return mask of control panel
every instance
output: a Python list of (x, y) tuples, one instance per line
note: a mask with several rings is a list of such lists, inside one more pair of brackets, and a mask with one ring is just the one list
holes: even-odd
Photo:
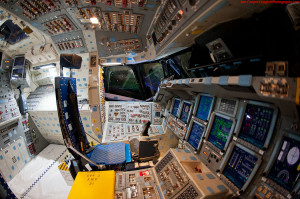
[[(112, 7), (125, 8), (129, 9), (130, 8), (141, 8), (145, 7), (146, 3), (145, 1), (122, 0), (114, 0), (116, 1), (108, 0), (101, 1), (93, 0), (88, 1), (84, 0), (62, 0), (65, 6), (70, 7), (78, 7), (76, 6), (82, 7), (86, 7), (91, 6), (96, 7), (98, 6), (105, 7), (105, 5)], [(150, 7), (149, 5), (150, 9), (152, 6)]]
[(82, 31), (78, 30), (76, 31), (72, 31), (72, 34), (64, 33), (60, 35), (56, 35), (52, 36), (52, 39), (56, 46), (60, 51), (62, 53), (72, 52), (75, 53), (80, 53), (87, 52), (86, 45)]
[(201, 159), (206, 166), (208, 166), (211, 170), (216, 171), (218, 170), (220, 166), (223, 159), (224, 153), (219, 153), (212, 149), (214, 148), (213, 145), (208, 142), (205, 142), (205, 140), (199, 154)]
[(19, 138), (21, 134), (22, 129), (20, 128), (19, 127), (19, 122), (18, 120), (9, 124), (2, 127), (1, 126), (0, 132), (1, 130), (1, 145), (0, 143), (1, 148), (5, 148), (6, 147), (15, 140)]
[(155, 22), (154, 31), (152, 35), (152, 39), (153, 39), (155, 45), (157, 45), (164, 41), (167, 36), (178, 24), (178, 23), (182, 18), (183, 11), (179, 9), (179, 3), (174, 0), (168, 0), (170, 1), (165, 1), (165, 2), (162, 7), (164, 7), (163, 8), (159, 17), (158, 15), (157, 21)]
[(195, 17), (199, 16), (203, 10), (208, 8), (217, 1), (212, 1), (204, 0), (206, 1), (194, 0), (169, 0), (163, 2), (162, 6), (159, 11), (159, 14), (154, 22), (154, 23), (150, 30), (152, 29), (151, 38), (155, 46), (156, 51), (159, 53), (163, 48), (167, 46), (169, 41), (177, 35), (182, 30), (191, 24)]
[(221, 98), (217, 98), (216, 106), (215, 110), (218, 112), (234, 117), (235, 117), (237, 112), (239, 101), (240, 100), (235, 99)]
[(186, 124), (180, 120), (177, 120), (177, 122), (175, 126), (175, 130), (174, 132), (178, 137), (179, 138), (183, 140), (185, 137), (187, 128), (187, 124)]
[[(150, 24), (160, 1), (130, 0), (104, 0), (100, 1), (94, 0), (89, 1), (81, 0), (49, 0), (45, 1), (31, 0), (18, 0), (6, 1), (2, 0), (0, 5), (20, 18), (25, 22), (27, 22), (36, 28), (51, 36), (58, 50), (62, 53), (85, 53), (89, 50), (95, 50), (99, 48), (99, 56), (103, 57), (112, 55), (128, 53), (138, 53), (143, 51), (146, 45), (146, 35), (149, 28), (146, 24)], [(83, 31), (87, 30), (90, 32), (83, 37)], [(88, 47), (87, 43), (93, 45), (93, 47)], [(82, 32), (79, 38), (77, 32)], [(27, 24), (23, 23), (24, 27)]]
[(170, 149), (166, 154), (154, 167), (155, 175), (157, 179), (160, 190), (162, 194), (163, 198), (189, 198), (193, 199), (200, 198), (227, 198), (224, 196), (228, 195), (229, 197), (232, 195), (229, 190), (216, 176), (212, 174), (206, 166), (202, 164), (196, 156), (186, 149), (183, 150), (179, 149)]
[(143, 44), (139, 38), (133, 39), (128, 39), (113, 41), (111, 41), (107, 38), (103, 38), (101, 42), (101, 47), (104, 51), (104, 49), (108, 51), (108, 53), (121, 54), (125, 52), (138, 52), (142, 51)]
[(20, 0), (16, 2), (23, 10), (23, 15), (27, 17), (28, 19), (32, 20), (36, 19), (42, 15), (43, 15), (49, 12), (58, 10), (60, 8), (51, 0), (44, 1), (32, 0)]
[(23, 130), (25, 131), (23, 132), (29, 131), (29, 120), (25, 118), (22, 118), (21, 121)]
[[(235, 126), (237, 112), (239, 105), (239, 100), (236, 99), (220, 98), (201, 93), (195, 97), (195, 105), (193, 109), (193, 103), (183, 100), (181, 103), (180, 99), (174, 99), (171, 108), (167, 121), (167, 125), (170, 130), (182, 140), (184, 140), (185, 146), (196, 153), (199, 152), (199, 156), (203, 163), (209, 168), (214, 171), (218, 170), (220, 166), (227, 148), (232, 138)], [(186, 118), (190, 118), (192, 112), (193, 114), (192, 119), (183, 119)], [(174, 115), (175, 115), (179, 118), (177, 119)], [(182, 116), (186, 113), (184, 117)]]
[[(216, 98), (216, 103), (214, 109), (215, 112), (212, 113), (210, 117), (210, 121), (207, 126), (207, 130), (204, 135), (203, 144), (200, 150), (199, 155), (204, 164), (213, 171), (217, 171), (220, 167), (222, 161), (224, 157), (226, 149), (231, 141), (236, 122), (236, 118), (237, 112), (239, 105), (239, 100), (235, 99), (225, 98)], [(201, 103), (202, 110), (207, 108), (205, 106), (211, 107), (211, 103)], [(208, 99), (202, 99), (207, 102), (209, 98), (207, 96), (203, 96)]]
[[(115, 141), (128, 140), (130, 137), (140, 135), (142, 130), (143, 130), (143, 125), (139, 124), (132, 124), (114, 123), (108, 123), (107, 126), (106, 130), (105, 139), (107, 141)], [(161, 125), (151, 125), (148, 131), (149, 136), (153, 136), (162, 134), (165, 132), (164, 131)]]
[(188, 177), (183, 170), (180, 164), (179, 163), (169, 151), (166, 155), (155, 167), (156, 174), (162, 190), (166, 190), (165, 197), (167, 199), (171, 198), (177, 194), (180, 190), (188, 184)]
[(263, 82), (261, 82), (260, 89), (262, 95), (266, 96), (275, 95), (279, 97), (284, 97), (288, 96), (288, 91), (289, 89), (288, 84), (285, 78), (265, 78)]
[(33, 123), (33, 121), (28, 119), (24, 117), (16, 120), (11, 120), (7, 123), (6, 124), (2, 124), (0, 128), (0, 148), (4, 149), (11, 145), (13, 143), (21, 137), (24, 138), (25, 143), (24, 143), (27, 147), (29, 151), (31, 156), (38, 153), (48, 145), (47, 141), (43, 138), (37, 129), (32, 127)]
[[(277, 142), (275, 146), (271, 157), (271, 161), (269, 161), (264, 171), (265, 175), (261, 178), (261, 182), (272, 188), (282, 195), (288, 198), (292, 198), (293, 193), (297, 192), (299, 187), (299, 183), (298, 179), (300, 175), (299, 167), (300, 163), (299, 153), (300, 149), (300, 137), (293, 131), (285, 130), (280, 133), (283, 133), (283, 136), (280, 142)], [(261, 191), (257, 190), (259, 192)]]
[[(294, 101), (294, 97), (293, 93), (297, 90), (297, 86), (295, 82), (294, 78), (286, 77), (277, 77), (280, 75), (278, 75), (271, 77), (267, 76), (261, 77), (254, 77), (253, 80), (253, 87), (256, 93), (261, 96), (264, 97), (274, 98)], [(278, 66), (287, 68), (286, 65), (282, 64)], [(267, 63), (267, 70), (269, 66), (269, 63)]]
[(72, 31), (77, 30), (77, 28), (74, 24), (69, 18), (67, 15), (57, 15), (55, 19), (51, 19), (43, 23), (43, 25), (47, 30), (50, 35), (55, 35)]
[(0, 171), (5, 181), (8, 182), (16, 176), (26, 164), (30, 161), (30, 157), (27, 151), (26, 146), (23, 137), (20, 137), (20, 136), (9, 145), (4, 148), (1, 148), (0, 153)]
[(148, 123), (146, 122), (151, 121), (152, 112), (152, 104), (150, 103), (141, 103), (137, 102), (131, 103), (110, 102), (108, 108), (109, 106), (108, 115), (108, 122), (132, 123), (139, 124)]
[(202, 196), (202, 195), (193, 183), (191, 183), (187, 186), (174, 197), (174, 198), (178, 199), (183, 198), (189, 198), (194, 199), (203, 197)]
[(10, 2), (7, 0), (0, 0), (0, 4), (4, 5), (8, 5)]
[(121, 102), (109, 102), (108, 109), (108, 122), (128, 123), (135, 124), (143, 124), (148, 122), (148, 121), (152, 122), (152, 124), (158, 125), (162, 123), (162, 119), (161, 117), (162, 113), (162, 109), (159, 103), (153, 103), (135, 102), (131, 103)]
[(286, 197), (281, 194), (275, 189), (264, 183), (262, 183), (258, 185), (255, 189), (255, 194), (254, 192), (253, 197), (255, 197), (261, 199), (267, 198), (268, 199), (268, 198), (273, 199), (285, 199)]
[(0, 99), (1, 97), (0, 104), (0, 122), (4, 122), (18, 117), (20, 116), (20, 113), (18, 108), (17, 103), (14, 97), (12, 90), (8, 89), (2, 87), (0, 90)]
[(29, 123), (28, 119), (24, 118), (22, 118), (21, 121), (24, 132), (26, 143), (28, 147), (30, 154), (31, 155), (35, 154), (36, 153), (36, 149), (34, 143), (33, 144), (33, 139), (36, 138), (36, 134), (34, 130), (31, 134)]
[(162, 118), (163, 114), (162, 116), (164, 110), (163, 109), (163, 108), (160, 103), (158, 103), (154, 102), (152, 105), (152, 124), (155, 125), (161, 125), (163, 120)]
[(151, 109), (151, 104), (141, 103), (131, 103), (127, 105), (128, 122), (131, 123), (146, 123), (149, 121), (151, 121), (151, 114), (152, 116)]
[(164, 133), (164, 130), (161, 125), (163, 121), (162, 114), (163, 110), (159, 103), (135, 102), (107, 102), (106, 106), (107, 122), (105, 123), (104, 140), (105, 142), (127, 140), (133, 136), (140, 135), (143, 129), (144, 125), (149, 121), (152, 123), (147, 133), (151, 136), (159, 135)]
[(220, 168), (220, 173), (218, 173), (221, 179), (236, 195), (240, 195), (247, 187), (250, 183), (258, 169), (262, 161), (262, 156), (243, 146), (234, 142), (232, 142), (228, 150)]
[[(294, 100), (289, 99), (290, 95), (286, 96), (282, 96), (263, 93), (258, 90), (260, 84), (265, 80), (278, 82), (275, 77), (253, 77), (253, 86), (256, 92), (248, 93), (241, 88), (241, 91), (236, 88), (233, 90), (224, 86), (220, 89), (211, 85), (208, 86), (202, 83), (189, 83), (190, 88), (183, 88), (192, 93), (184, 99), (178, 98), (175, 94), (177, 89), (183, 90), (175, 86), (160, 88), (157, 95), (160, 95), (161, 91), (168, 92), (170, 88), (174, 94), (168, 104), (169, 108), (167, 118), (167, 127), (178, 137), (181, 129), (186, 131), (183, 141), (186, 149), (180, 151), (190, 150), (190, 155), (195, 154), (197, 158), (201, 160), (201, 165), (206, 167), (220, 180), (224, 183), (225, 187), (231, 190), (233, 194), (242, 198), (246, 197), (257, 198), (292, 198), (299, 194), (300, 181), (299, 162), (300, 141), (299, 134), (292, 125), (295, 121), (291, 120), (296, 105)], [(194, 105), (191, 119), (186, 123), (180, 119), (184, 103), (188, 98)], [(221, 77), (213, 78), (209, 80), (203, 77), (201, 82), (216, 82), (220, 81)], [(290, 88), (294, 91), (295, 85), (292, 84), (289, 78), (284, 77), (280, 79), (286, 81)], [(170, 96), (161, 101), (165, 103), (170, 100)], [(186, 172), (186, 165), (179, 161), (183, 168)], [(199, 93), (202, 88), (206, 93)], [(182, 191), (181, 189), (174, 198), (179, 195)], [(171, 151), (177, 153), (179, 149)], [(197, 189), (199, 185), (195, 182)], [(245, 96), (250, 98), (240, 98)], [(190, 160), (186, 157), (185, 161)], [(189, 187), (189, 183), (185, 188)]]
[[(90, 7), (86, 8), (82, 7), (84, 8), (77, 8), (77, 12), (75, 13), (78, 19), (85, 29), (90, 30), (112, 31), (119, 32), (135, 33), (135, 34), (139, 33), (143, 20), (143, 15), (133, 13), (132, 10), (120, 10), (119, 12), (115, 11), (101, 11), (101, 7)], [(91, 18), (95, 19), (95, 23), (90, 23)]]
[(108, 123), (107, 125), (106, 136), (106, 140), (114, 141), (128, 139), (128, 136), (131, 135), (135, 135), (139, 133), (142, 129), (142, 125), (134, 125), (124, 124)]
[(167, 127), (173, 131), (174, 132), (176, 127), (177, 121), (176, 117), (170, 114), (169, 114), (167, 118)]
[(232, 137), (234, 128), (235, 126), (235, 119), (224, 115), (223, 114), (219, 114), (214, 112), (208, 125), (207, 132), (206, 130), (205, 138), (203, 141), (203, 146), (200, 151), (200, 157), (206, 165), (214, 171), (216, 171), (219, 167), (222, 159), (228, 147)]
[(186, 147), (190, 149), (191, 151), (198, 152), (202, 144), (202, 138), (206, 131), (206, 126), (200, 122), (195, 119), (195, 117), (192, 117), (192, 119), (189, 125), (188, 130), (186, 134), (185, 141), (184, 142)]
[(10, 88), (9, 78), (9, 74), (6, 72), (1, 71), (0, 74), (0, 124), (7, 121), (17, 119), (19, 116), (20, 118), (20, 113), (16, 100), (15, 100), (13, 91)]
[(245, 100), (240, 102), (240, 106), (238, 119), (237, 126), (235, 130), (235, 135), (234, 140), (261, 154), (263, 154), (265, 150), (268, 146), (274, 130), (277, 119), (278, 109), (274, 106), (270, 104), (255, 101)]
[(23, 119), (22, 122), (24, 129), (26, 129), (24, 133), (25, 134), (26, 142), (28, 148), (31, 156), (34, 156), (38, 154), (45, 148), (49, 145), (49, 144), (46, 139), (42, 136), (35, 124), (33, 120), (33, 117), (32, 119), (30, 115), (28, 118), (29, 119)]
[(115, 198), (121, 199), (132, 198), (142, 199), (145, 198), (159, 198), (159, 194), (158, 192), (155, 178), (153, 174), (153, 171), (150, 167), (149, 169), (145, 169), (127, 172), (117, 172), (116, 174), (115, 187)]

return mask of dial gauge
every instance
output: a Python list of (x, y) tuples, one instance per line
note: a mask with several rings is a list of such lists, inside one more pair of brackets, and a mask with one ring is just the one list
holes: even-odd
[(290, 165), (294, 165), (299, 159), (300, 152), (298, 147), (294, 146), (296, 147), (291, 148), (289, 152), (288, 151), (287, 161)]

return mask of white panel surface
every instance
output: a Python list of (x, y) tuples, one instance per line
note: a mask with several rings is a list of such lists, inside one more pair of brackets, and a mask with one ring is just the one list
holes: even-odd
[[(68, 186), (59, 171), (58, 167), (61, 160), (68, 153), (64, 152), (67, 148), (63, 145), (58, 145), (50, 144), (20, 171), (8, 184), (15, 195), (19, 198), (27, 191), (29, 191), (24, 198), (29, 199), (49, 199), (47, 198), (66, 199), (72, 186)], [(59, 157), (60, 157), (58, 161), (54, 161)]]

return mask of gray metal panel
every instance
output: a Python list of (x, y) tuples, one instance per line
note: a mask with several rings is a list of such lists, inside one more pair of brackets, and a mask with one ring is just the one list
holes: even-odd
[(16, 140), (20, 138), (20, 136), (24, 137), (24, 131), (22, 127), (21, 121), (19, 120), (13, 120), (15, 121), (11, 121), (11, 122), (4, 125), (1, 125), (0, 130), (1, 134), (0, 143), (0, 148), (4, 149)]
[[(161, 14), (153, 24), (150, 31), (156, 35), (157, 39), (163, 38), (161, 42), (155, 46), (156, 51), (159, 53), (165, 48), (169, 45), (171, 40), (184, 29), (190, 25), (196, 17), (200, 16), (204, 11), (214, 4), (218, 0), (209, 0), (211, 1), (205, 0), (207, 1), (196, 1), (194, 6), (189, 3), (193, 1), (182, 1), (176, 2), (177, 5), (173, 14), (167, 18), (163, 16), (165, 12), (162, 11), (169, 10), (170, 4), (168, 3), (165, 4), (161, 13)], [(179, 18), (180, 11), (182, 12)], [(166, 35), (166, 31), (168, 32)]]
[[(143, 51), (146, 45), (145, 35), (136, 34), (132, 33), (110, 32), (106, 31), (98, 31), (100, 30), (96, 31), (96, 38), (98, 49), (98, 53), (100, 57), (111, 56), (111, 55), (122, 54), (127, 53), (125, 52), (132, 53), (130, 52), (138, 53)], [(127, 40), (129, 39), (138, 39), (139, 41), (140, 47), (136, 48), (136, 50), (134, 51), (127, 51), (115, 50), (107, 46), (106, 43), (112, 41), (118, 41)]]
[[(178, 97), (177, 91), (183, 91), (187, 93), (186, 98), (195, 98), (194, 93), (207, 93), (215, 97), (217, 102), (219, 98), (235, 99), (240, 100), (237, 109), (237, 113), (232, 115), (228, 114), (232, 117), (238, 118), (239, 114), (243, 114), (242, 107), (244, 103), (242, 103), (245, 99), (258, 101), (272, 104), (278, 108), (278, 115), (277, 120), (272, 137), (271, 136), (269, 145), (263, 153), (261, 165), (245, 191), (240, 193), (242, 198), (250, 195), (250, 193), (257, 184), (261, 182), (262, 175), (264, 176), (265, 168), (270, 169), (273, 160), (275, 156), (272, 156), (273, 151), (277, 152), (276, 147), (279, 147), (275, 144), (280, 142), (284, 133), (283, 129), (289, 129), (297, 124), (299, 126), (299, 118), (295, 102), (296, 86), (297, 78), (285, 78), (289, 87), (288, 96), (262, 95), (260, 91), (260, 82), (265, 79), (266, 81), (274, 77), (252, 77), (251, 85), (246, 87), (239, 85), (235, 85), (235, 90), (231, 89), (232, 84), (229, 80), (234, 77), (229, 76), (228, 85), (226, 86), (220, 86), (218, 77), (194, 78), (190, 80), (189, 84), (190, 88), (182, 88), (176, 85), (175, 81), (164, 82), (165, 85), (171, 85), (167, 87), (163, 86), (159, 88), (157, 95), (168, 93), (170, 94), (167, 96), (162, 96), (161, 103), (166, 104), (169, 99)], [(204, 164), (208, 166), (214, 174), (220, 173), (219, 172), (220, 165), (225, 158), (211, 149), (208, 142), (204, 142), (200, 148), (198, 156)], [(219, 102), (213, 111), (218, 112), (219, 110)], [(230, 152), (228, 148), (226, 152)], [(236, 191), (236, 188), (231, 189)], [(237, 76), (233, 78), (240, 78)], [(220, 174), (219, 177), (223, 178)], [(274, 185), (273, 188), (277, 189)]]
[[(74, 31), (71, 33), (66, 33), (59, 35), (52, 36), (52, 39), (58, 49), (60, 49), (61, 48), (57, 45), (59, 44), (66, 45), (65, 43), (70, 42), (77, 42), (78, 48), (69, 48), (68, 46), (68, 50), (65, 46), (62, 50), (59, 51), (62, 53), (84, 53), (88, 52), (83, 34), (81, 30), (77, 30), (79, 31)], [(82, 42), (82, 46), (80, 45), (80, 41)]]
[(10, 87), (10, 82), (9, 73), (1, 70), (0, 75), (0, 128), (5, 127), (6, 127), (9, 122), (10, 125), (13, 121), (17, 121), (21, 115), (16, 101), (14, 97), (14, 93)]
[(49, 145), (49, 144), (46, 139), (42, 136), (35, 124), (32, 117), (30, 115), (29, 117), (29, 129), (32, 140), (33, 145), (34, 143), (35, 150), (36, 152), (31, 156), (34, 156), (38, 154), (45, 148)]
[[(7, 4), (0, 4), (2, 6), (33, 26), (41, 30), (45, 33), (51, 36), (56, 45), (58, 39), (70, 40), (70, 37), (76, 37), (80, 34), (83, 44), (85, 40), (82, 33), (78, 33), (77, 31), (92, 30), (96, 30), (96, 39), (99, 50), (99, 55), (106, 56), (128, 53), (138, 53), (143, 51), (146, 46), (146, 34), (150, 25), (158, 5), (160, 4), (160, 1), (144, 1), (143, 6), (139, 7), (138, 3), (143, 1), (120, 0), (112, 1), (112, 5), (108, 5), (107, 1), (97, 1), (95, 5), (93, 5), (88, 1), (82, 0), (78, 0), (78, 5), (74, 4), (74, 1), (70, 1), (73, 5), (67, 4), (65, 0), (56, 0), (58, 1), (53, 1), (57, 9), (53, 8), (50, 12), (42, 13), (31, 19), (25, 16), (23, 12), (24, 12), (22, 7), (14, 1)], [(85, 25), (83, 18), (79, 13), (78, 8), (95, 10), (95, 8), (99, 8), (101, 11), (100, 17), (104, 24), (107, 25), (104, 19), (104, 13), (113, 13), (111, 12), (122, 13), (128, 11), (133, 14), (139, 15), (141, 18), (141, 23), (139, 27), (139, 31), (136, 33), (131, 33), (107, 31), (107, 29), (101, 30), (98, 28), (93, 29), (90, 23)], [(112, 49), (105, 45), (101, 45), (101, 41), (107, 38), (110, 39), (111, 37), (116, 38), (115, 41), (134, 39), (138, 39), (140, 44), (135, 45), (135, 49), (131, 50), (117, 49)], [(52, 35), (49, 31), (45, 24), (46, 22), (51, 27), (56, 25), (48, 23), (49, 21), (58, 19), (62, 15), (66, 17), (74, 27), (74, 29), (70, 31), (64, 31), (64, 32)], [(88, 52), (85, 44), (83, 48), (61, 49), (61, 53), (81, 53)], [(127, 2), (127, 6), (124, 6), (124, 2)], [(60, 34), (59, 38), (55, 36)], [(24, 3), (23, 0), (18, 1)], [(90, 15), (86, 17), (89, 19)]]

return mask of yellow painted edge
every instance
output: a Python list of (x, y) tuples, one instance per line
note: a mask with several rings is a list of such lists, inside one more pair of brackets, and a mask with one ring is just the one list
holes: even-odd
[(297, 80), (296, 94), (295, 101), (298, 106), (300, 102), (300, 77), (298, 77)]
[(202, 29), (198, 29), (193, 31), (192, 32), (193, 35), (202, 33), (204, 31)]
[(58, 166), (61, 171), (62, 166), (63, 168), (64, 163), (65, 162), (62, 163)]
[(63, 162), (58, 166), (59, 170), (69, 171), (69, 169), (66, 163), (64, 162)]

